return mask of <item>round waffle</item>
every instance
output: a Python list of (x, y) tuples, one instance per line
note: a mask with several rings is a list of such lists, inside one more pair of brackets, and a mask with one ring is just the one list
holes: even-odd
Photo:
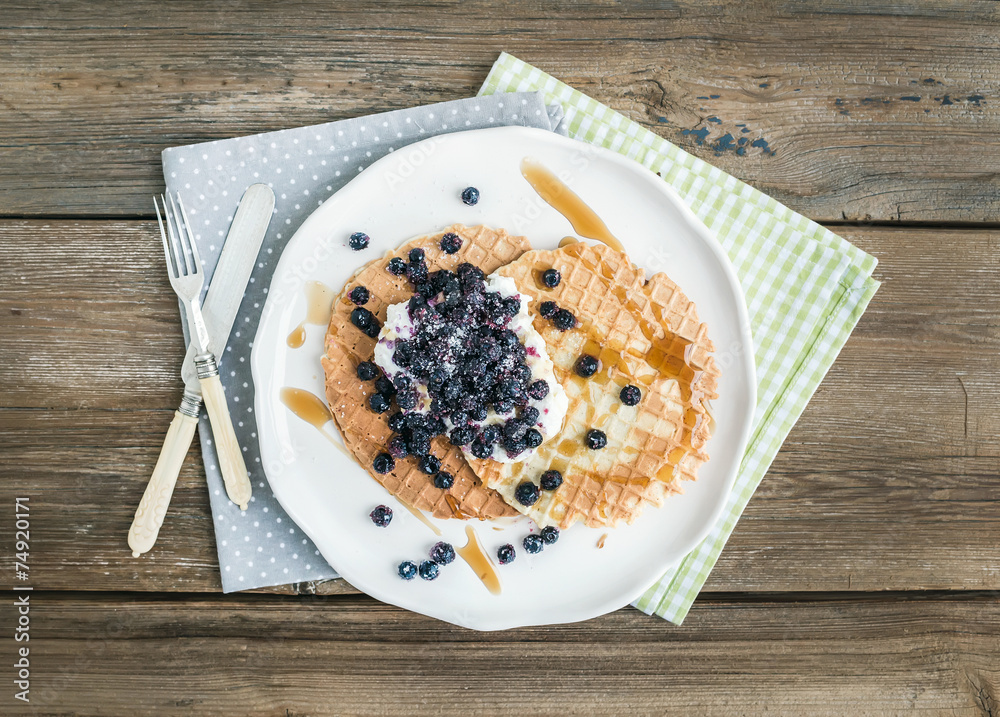
[[(694, 305), (664, 273), (646, 279), (643, 271), (632, 264), (626, 255), (607, 246), (577, 242), (554, 251), (529, 251), (496, 273), (513, 278), (521, 291), (531, 296), (534, 327), (540, 332), (555, 366), (555, 374), (570, 399), (563, 431), (524, 462), (509, 464), (468, 459), (483, 482), (500, 493), (509, 503), (540, 524), (565, 528), (580, 520), (592, 528), (634, 521), (646, 504), (659, 505), (668, 494), (679, 491), (681, 480), (694, 480), (699, 466), (709, 459), (703, 448), (711, 432), (712, 421), (705, 400), (716, 398), (719, 373), (705, 325), (699, 322)], [(540, 475), (551, 468), (560, 471), (564, 482), (555, 492), (542, 490), (540, 499), (531, 507), (521, 506), (514, 497), (515, 488), (524, 481), (539, 483)], [(562, 332), (538, 312), (541, 302), (552, 301), (576, 315), (577, 327)], [(587, 353), (600, 359), (600, 370), (590, 378), (580, 378), (573, 369), (578, 358)], [(642, 401), (632, 408), (621, 403), (618, 392), (629, 383), (642, 389)], [(597, 451), (586, 448), (585, 437), (590, 429), (601, 429), (607, 436), (607, 446)], [(542, 272), (553, 267), (563, 275), (559, 286), (549, 289), (541, 281)]]
[[(351, 323), (350, 315), (355, 306), (346, 295), (359, 284), (368, 288), (371, 297), (365, 305), (384, 324), (387, 306), (408, 300), (413, 293), (406, 276), (395, 276), (386, 270), (387, 262), (394, 257), (405, 259), (412, 248), (425, 250), (425, 260), (430, 270), (446, 269), (454, 271), (458, 265), (469, 261), (487, 274), (516, 259), (531, 248), (527, 239), (483, 226), (469, 227), (454, 225), (437, 234), (415, 238), (361, 268), (333, 303), (322, 362), (325, 374), (326, 396), (338, 428), (349, 450), (372, 477), (403, 502), (417, 509), (428, 511), (438, 518), (491, 518), (516, 516), (517, 512), (494, 491), (484, 486), (467, 463), (460, 449), (440, 435), (432, 441), (432, 453), (441, 459), (442, 469), (454, 474), (454, 485), (448, 490), (436, 489), (430, 476), (421, 471), (413, 458), (397, 460), (394, 470), (384, 475), (373, 471), (372, 460), (385, 450), (392, 433), (387, 424), (388, 414), (377, 415), (368, 406), (368, 397), (374, 390), (373, 382), (362, 382), (355, 372), (359, 363), (373, 360), (376, 339), (370, 338)], [(457, 233), (464, 241), (456, 254), (446, 254), (439, 245), (445, 232)]]

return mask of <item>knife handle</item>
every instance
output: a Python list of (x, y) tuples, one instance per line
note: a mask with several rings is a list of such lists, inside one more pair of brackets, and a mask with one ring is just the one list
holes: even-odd
[(211, 423), (220, 469), (228, 496), (242, 510), (246, 510), (251, 496), (252, 490), (241, 448), (235, 434), (227, 403), (220, 379), (216, 359), (209, 351), (196, 356), (195, 363), (203, 397)]
[(167, 510), (181, 466), (190, 447), (197, 424), (198, 403), (186, 394), (181, 406), (175, 413), (166, 435), (156, 464), (136, 512), (128, 533), (128, 542), (134, 558), (152, 549), (156, 540)]

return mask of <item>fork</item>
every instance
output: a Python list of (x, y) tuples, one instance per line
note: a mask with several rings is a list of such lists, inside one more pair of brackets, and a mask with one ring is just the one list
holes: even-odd
[(230, 414), (220, 379), (216, 357), (209, 349), (209, 334), (202, 314), (200, 297), (204, 282), (204, 274), (199, 254), (181, 198), (177, 195), (177, 201), (168, 193), (165, 197), (161, 195), (163, 206), (163, 217), (154, 196), (154, 202), (166, 259), (170, 284), (186, 309), (193, 341), (198, 351), (194, 359), (198, 378), (211, 424), (220, 468), (229, 498), (243, 510), (247, 509), (252, 490), (242, 452), (234, 431)]

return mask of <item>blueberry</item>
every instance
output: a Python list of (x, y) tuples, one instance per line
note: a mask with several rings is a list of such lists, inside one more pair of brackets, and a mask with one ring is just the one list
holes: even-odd
[(570, 330), (576, 326), (576, 318), (571, 312), (565, 309), (559, 309), (553, 314), (552, 321), (556, 328), (562, 331)]
[(530, 382), (532, 377), (532, 372), (530, 367), (525, 364), (521, 364), (515, 368), (514, 375), (527, 386)]
[(390, 523), (392, 519), (393, 513), (392, 509), (384, 505), (378, 505), (370, 514), (370, 518), (374, 524), (380, 527), (387, 527)]
[(505, 439), (514, 439), (521, 438), (525, 434), (527, 427), (524, 423), (517, 419), (512, 418), (506, 421), (502, 430)]
[(535, 424), (538, 420), (540, 415), (538, 409), (533, 407), (525, 407), (520, 410), (520, 419), (529, 426)]
[(428, 581), (436, 579), (439, 575), (439, 568), (438, 564), (432, 561), (423, 561), (420, 565), (418, 571), (421, 578)]
[(451, 544), (444, 542), (437, 542), (431, 549), (428, 556), (436, 563), (440, 565), (447, 565), (453, 562), (456, 557), (456, 552)]
[(418, 398), (416, 390), (411, 388), (398, 391), (395, 397), (397, 405), (401, 410), (411, 410), (416, 407)]
[(499, 440), (501, 433), (500, 427), (496, 424), (490, 424), (482, 429), (480, 440), (489, 445), (493, 445)]
[(366, 361), (360, 363), (357, 368), (356, 371), (358, 378), (363, 381), (369, 381), (375, 378), (379, 373), (377, 366), (371, 362)]
[(542, 529), (540, 533), (540, 537), (545, 544), (550, 545), (558, 541), (559, 535), (559, 530), (551, 525)]
[(428, 277), (428, 270), (426, 264), (413, 262), (407, 266), (406, 274), (408, 278), (414, 285), (418, 285), (427, 281)]
[(513, 410), (514, 406), (514, 401), (504, 398), (493, 402), (493, 407), (496, 413), (501, 414), (506, 414)]
[(537, 534), (532, 534), (527, 536), (523, 539), (522, 544), (526, 552), (530, 554), (536, 554), (542, 551), (544, 547), (543, 539)]
[(350, 317), (351, 322), (358, 328), (364, 330), (373, 324), (376, 320), (372, 312), (367, 309), (359, 307), (352, 310)]
[(437, 457), (429, 453), (422, 456), (419, 463), (420, 469), (425, 473), (431, 475), (438, 473), (441, 467), (441, 462)]
[(375, 390), (387, 396), (391, 396), (396, 393), (396, 389), (392, 381), (390, 381), (386, 376), (382, 376), (375, 380)]
[[(413, 428), (411, 432), (407, 445), (410, 453), (415, 456), (427, 456), (430, 451), (430, 441), (431, 435), (426, 429), (418, 428)], [(437, 471), (426, 471), (432, 473)]]
[(393, 362), (401, 367), (406, 367), (410, 365), (413, 355), (413, 347), (409, 342), (403, 341), (399, 341), (396, 345), (393, 355)]
[(549, 288), (554, 288), (558, 286), (561, 280), (561, 273), (557, 270), (553, 268), (550, 268), (543, 273), (542, 279), (545, 286)]
[(532, 399), (540, 401), (546, 397), (549, 391), (549, 388), (547, 382), (543, 380), (537, 380), (528, 387), (528, 394)]
[(502, 305), (503, 310), (511, 317), (516, 316), (519, 312), (521, 303), (518, 297), (511, 296), (504, 299), (503, 298)]
[(418, 264), (423, 262), (425, 258), (425, 253), (423, 249), (419, 248), (414, 248), (409, 251), (408, 255), (409, 261), (413, 264)]
[(539, 306), (539, 312), (542, 317), (547, 318), (553, 317), (559, 309), (555, 301), (544, 301)]
[(549, 491), (553, 491), (559, 488), (563, 482), (563, 478), (560, 472), (556, 470), (547, 470), (541, 476), (540, 481), (541, 489)]
[(595, 450), (601, 449), (605, 447), (607, 443), (607, 438), (605, 432), (595, 429), (591, 429), (586, 436), (586, 444), (590, 449)]
[(485, 421), (488, 415), (488, 410), (484, 404), (476, 404), (469, 412), (471, 419), (475, 421)]
[(533, 482), (525, 481), (518, 485), (515, 491), (515, 498), (522, 506), (531, 506), (535, 504), (539, 497), (539, 489)]
[(641, 401), (641, 391), (636, 385), (628, 385), (621, 389), (619, 396), (622, 403), (627, 406), (635, 406)]
[(536, 428), (529, 428), (524, 435), (524, 439), (525, 443), (528, 448), (535, 448), (541, 445), (543, 438), (542, 434)]
[(462, 239), (457, 234), (449, 232), (444, 234), (442, 237), (440, 245), (443, 251), (448, 254), (454, 254), (459, 251), (462, 245)]
[(391, 406), (389, 398), (379, 393), (373, 393), (368, 400), (370, 408), (376, 413), (380, 414), (389, 410)]
[(473, 441), (475, 437), (475, 430), (470, 426), (461, 426), (454, 429), (449, 436), (450, 442), (454, 445), (459, 446), (463, 446), (467, 445)]
[(415, 291), (426, 299), (430, 299), (438, 293), (433, 284), (428, 281), (424, 281), (415, 286)]
[(406, 272), (407, 266), (405, 261), (398, 257), (394, 257), (388, 261), (387, 270), (392, 274), (398, 276), (404, 275)]
[(350, 248), (355, 251), (359, 251), (364, 249), (369, 245), (370, 237), (366, 234), (362, 232), (355, 232), (350, 236), (349, 241)]
[(507, 454), (511, 458), (515, 458), (527, 449), (527, 444), (523, 436), (519, 438), (505, 438), (503, 442), (504, 448)]
[(369, 337), (373, 339), (378, 339), (381, 329), (381, 325), (377, 320), (373, 320), (373, 322), (363, 329), (363, 332)]
[(597, 371), (599, 367), (599, 363), (598, 359), (590, 355), (584, 354), (579, 357), (575, 365), (575, 372), (581, 377), (588, 378), (594, 375)]
[(501, 545), (497, 550), (497, 558), (500, 565), (505, 565), (514, 561), (516, 557), (516, 553), (513, 545), (509, 544)]
[(405, 422), (405, 415), (401, 412), (397, 412), (388, 418), (388, 427), (394, 432), (398, 433), (404, 428)]
[[(410, 377), (402, 373), (400, 373), (392, 378), (392, 385), (395, 391), (403, 391), (409, 389), (412, 383)], [(376, 382), (376, 388), (378, 388), (378, 384)]]
[(462, 201), (467, 205), (472, 206), (478, 203), (480, 196), (479, 190), (474, 187), (470, 186), (462, 191), (461, 196)]
[(493, 454), (493, 447), (478, 439), (473, 442), (470, 450), (475, 458), (484, 459), (490, 458)]
[(401, 460), (407, 457), (409, 453), (405, 438), (400, 435), (396, 435), (389, 441), (387, 449), (390, 455), (395, 459)]
[(410, 561), (403, 561), (398, 567), (398, 573), (401, 578), (405, 580), (413, 580), (416, 576), (418, 572), (417, 565)]
[(349, 297), (352, 302), (358, 305), (366, 304), (370, 298), (370, 292), (365, 286), (357, 286), (350, 292)]
[(454, 478), (451, 473), (444, 471), (440, 471), (434, 476), (433, 480), (435, 487), (444, 490), (450, 489), (454, 483)]

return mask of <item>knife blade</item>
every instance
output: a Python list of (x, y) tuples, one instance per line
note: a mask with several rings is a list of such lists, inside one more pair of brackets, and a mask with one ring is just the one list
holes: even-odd
[[(266, 184), (254, 184), (246, 190), (235, 215), (202, 307), (202, 311), (209, 334), (209, 350), (221, 360), (274, 209), (275, 197), (273, 192)], [(186, 390), (198, 396), (202, 395), (194, 360), (198, 351), (192, 342), (183, 361), (181, 374)]]
[[(209, 335), (209, 349), (220, 357), (224, 351), (274, 209), (275, 197), (268, 185), (256, 184), (248, 188), (241, 199), (231, 226), (202, 308)], [(175, 412), (154, 470), (136, 512), (128, 534), (128, 542), (134, 558), (146, 552), (154, 545), (164, 518), (183, 460), (190, 447), (200, 411), (202, 392), (194, 360), (196, 351), (190, 344), (182, 366), (181, 375), (185, 388), (180, 407)], [(235, 502), (239, 505), (249, 498), (236, 496)], [(227, 494), (234, 500), (233, 492), (227, 483)]]

